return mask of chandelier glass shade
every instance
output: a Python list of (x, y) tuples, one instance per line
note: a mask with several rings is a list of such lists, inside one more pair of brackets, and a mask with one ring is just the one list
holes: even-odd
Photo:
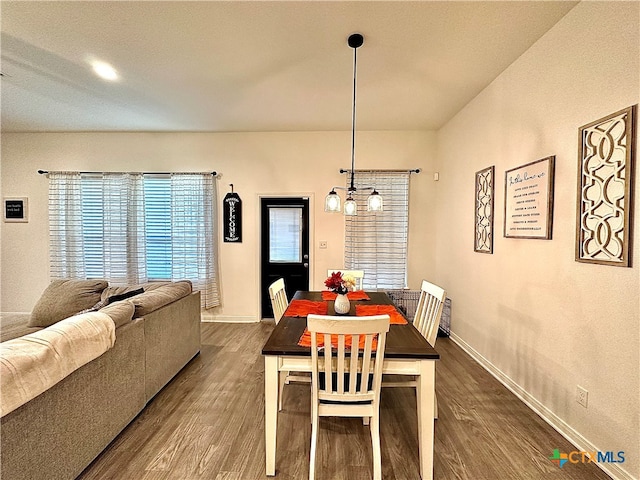
[(375, 190), (369, 195), (367, 201), (367, 211), (383, 211), (383, 199), (381, 195)]
[(338, 187), (333, 187), (325, 199), (325, 212), (330, 212), (337, 213), (341, 211), (342, 202), (340, 197), (335, 190), (339, 189), (347, 191), (347, 197), (344, 203), (344, 215), (352, 216), (357, 215), (357, 204), (354, 195), (358, 190), (373, 190), (367, 200), (367, 211), (382, 211), (384, 202), (381, 195), (372, 187), (364, 187), (356, 188), (354, 183), (355, 169), (355, 130), (356, 108), (356, 84), (357, 62), (357, 49), (364, 43), (364, 37), (358, 33), (348, 36), (348, 46), (354, 49), (353, 83), (352, 122), (351, 166), (350, 175), (350, 185), (348, 188)]
[(344, 206), (344, 214), (352, 216), (357, 215), (357, 204), (355, 200), (353, 198), (351, 194), (350, 193), (346, 200)]
[(330, 193), (326, 196), (325, 201), (325, 212), (341, 212), (341, 199), (339, 195), (335, 191), (333, 188)]

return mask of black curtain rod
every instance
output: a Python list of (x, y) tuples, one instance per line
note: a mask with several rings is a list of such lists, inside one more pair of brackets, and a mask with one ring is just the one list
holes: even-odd
[[(421, 169), (417, 168), (418, 169), (400, 170), (384, 170), (374, 169), (356, 169), (355, 172), (374, 172), (395, 173), (403, 173), (407, 172), (411, 174), (412, 173), (420, 173)], [(351, 170), (341, 169), (340, 168), (340, 173), (342, 174), (351, 172)]]
[[(140, 173), (144, 175), (151, 175), (155, 174), (160, 175), (167, 175), (179, 173), (187, 173), (185, 174), (194, 173), (198, 172), (109, 172), (87, 171), (81, 171), (76, 173), (85, 174), (91, 174), (114, 173)], [(40, 174), (48, 174), (51, 172), (44, 170), (38, 170), (37, 172)], [(218, 176), (216, 171), (213, 171), (209, 173), (214, 176)]]

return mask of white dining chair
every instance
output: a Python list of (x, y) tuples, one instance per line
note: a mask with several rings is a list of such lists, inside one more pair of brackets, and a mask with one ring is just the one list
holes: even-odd
[(440, 287), (423, 279), (421, 287), (421, 292), (413, 322), (414, 326), (418, 329), (427, 340), (433, 348), (435, 346), (439, 325), (446, 297), (446, 291)]
[[(318, 439), (319, 417), (329, 416), (370, 418), (370, 428), (373, 456), (373, 480), (381, 480), (381, 461), (379, 415), (379, 405), (386, 336), (389, 329), (390, 315), (380, 315), (364, 317), (340, 317), (309, 314), (307, 322), (311, 336), (312, 374), (312, 423), (309, 480), (314, 480)], [(322, 339), (324, 346), (318, 349), (318, 338)], [(358, 348), (362, 337), (363, 349)], [(352, 347), (348, 348), (348, 338), (350, 338)], [(335, 345), (331, 344), (334, 335)], [(377, 343), (374, 348), (374, 337)]]
[(285, 289), (284, 279), (280, 278), (274, 282), (269, 286), (269, 293), (275, 321), (276, 325), (282, 317), (288, 306), (288, 300)]
[[(284, 314), (288, 306), (288, 299), (286, 293), (284, 279), (280, 278), (274, 282), (269, 286), (269, 293), (276, 326)], [(292, 374), (287, 371), (279, 371), (279, 382), (278, 405), (279, 412), (283, 407), (283, 396), (284, 386), (293, 382), (310, 383), (311, 377), (307, 374)]]
[[(439, 326), (440, 320), (446, 297), (446, 291), (438, 286), (423, 280), (421, 287), (421, 291), (415, 315), (413, 321), (414, 326), (419, 330), (432, 347), (435, 347)], [(414, 377), (408, 380), (391, 381), (383, 380), (382, 387), (417, 387), (417, 383)], [(435, 397), (435, 419), (438, 415), (437, 402), (437, 397)]]
[(340, 272), (344, 275), (348, 274), (354, 277), (356, 281), (355, 290), (363, 290), (363, 281), (365, 273), (363, 270), (356, 270), (334, 269), (329, 269), (327, 275), (330, 276), (336, 272)]

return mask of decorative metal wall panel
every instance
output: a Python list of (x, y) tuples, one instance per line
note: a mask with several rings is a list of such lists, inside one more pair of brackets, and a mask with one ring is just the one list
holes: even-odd
[(577, 204), (576, 247), (576, 261), (628, 267), (631, 265), (630, 256), (630, 234), (632, 215), (633, 168), (635, 145), (635, 122), (636, 106), (632, 106), (580, 128), (579, 162)]
[(493, 237), (494, 209), (494, 169), (496, 167), (492, 166), (475, 173), (475, 236), (474, 251), (481, 253), (493, 253)]

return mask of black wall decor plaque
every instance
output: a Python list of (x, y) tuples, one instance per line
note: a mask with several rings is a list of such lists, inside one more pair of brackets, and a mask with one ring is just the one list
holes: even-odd
[(223, 201), (223, 205), (224, 242), (237, 243), (242, 243), (242, 201), (237, 193), (227, 193)]
[(28, 222), (28, 199), (25, 197), (16, 197), (12, 198), (4, 197), (4, 209), (3, 216), (5, 222)]

